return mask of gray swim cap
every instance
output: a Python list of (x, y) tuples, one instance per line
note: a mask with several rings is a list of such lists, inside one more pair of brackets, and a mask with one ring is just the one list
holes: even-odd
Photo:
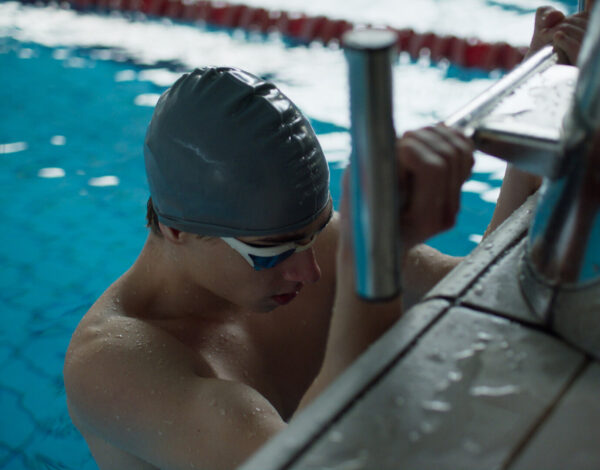
[(294, 104), (271, 83), (239, 69), (208, 67), (184, 75), (159, 99), (146, 135), (144, 150), (146, 169), (152, 200), (159, 220), (164, 224), (179, 230), (210, 236), (260, 236), (295, 231), (314, 221), (329, 201), (329, 172), (327, 163), (311, 125)]

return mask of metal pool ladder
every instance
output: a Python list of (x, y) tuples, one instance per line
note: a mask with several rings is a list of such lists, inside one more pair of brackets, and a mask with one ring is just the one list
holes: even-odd
[[(589, 27), (579, 58), (578, 68), (557, 64), (557, 56), (550, 45), (538, 52), (446, 121), (447, 125), (460, 129), (473, 138), (477, 148), (511, 163), (521, 169), (545, 177), (520, 269), (522, 292), (531, 310), (551, 328), (574, 344), (600, 359), (600, 155), (589, 153), (593, 137), (600, 129), (600, 9), (597, 4), (590, 17)], [(401, 198), (390, 189), (394, 187), (393, 127), (391, 116), (391, 84), (390, 59), (394, 41), (389, 32), (366, 31), (348, 33), (345, 39), (350, 78), (353, 150), (351, 180), (352, 215), (357, 265), (357, 292), (364, 298), (375, 300), (392, 296), (399, 292), (400, 276), (394, 267), (401, 242), (401, 231), (395, 223)]]

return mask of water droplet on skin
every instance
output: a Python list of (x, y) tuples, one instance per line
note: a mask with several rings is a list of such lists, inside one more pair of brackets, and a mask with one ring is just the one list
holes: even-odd
[(446, 412), (450, 411), (452, 407), (449, 403), (439, 400), (432, 400), (430, 401), (423, 401), (421, 405), (423, 409), (428, 411), (439, 412)]
[(483, 285), (479, 284), (477, 284), (474, 289), (474, 291), (475, 295), (480, 296), (484, 294), (484, 289)]
[(117, 334), (116, 337), (117, 338), (121, 339), (122, 337), (123, 339), (123, 335), (121, 334)]
[(488, 347), (487, 346), (485, 343), (481, 342), (478, 342), (472, 345), (473, 350), (479, 352), (484, 350)]

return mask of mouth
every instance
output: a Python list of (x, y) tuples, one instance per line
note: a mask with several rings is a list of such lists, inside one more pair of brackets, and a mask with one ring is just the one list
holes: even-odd
[(271, 298), (279, 305), (285, 305), (289, 303), (296, 298), (300, 291), (300, 287), (296, 291), (272, 296)]

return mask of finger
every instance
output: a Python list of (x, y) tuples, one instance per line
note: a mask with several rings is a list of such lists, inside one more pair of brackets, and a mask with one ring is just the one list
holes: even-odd
[(574, 14), (566, 18), (566, 20), (581, 18), (586, 20), (587, 21), (589, 17), (589, 11), (585, 10), (585, 11)]
[(578, 28), (567, 25), (565, 25), (555, 34), (553, 42), (554, 46), (557, 51), (562, 51), (566, 57), (568, 64), (576, 64), (581, 46), (585, 33), (584, 31)]
[(454, 212), (449, 220), (448, 228), (452, 227), (455, 223), (460, 206), (462, 187), (464, 183), (471, 175), (473, 166), (475, 162), (474, 157), (474, 151), (475, 149), (473, 140), (467, 137), (462, 133), (454, 129), (449, 128), (445, 126), (437, 126), (435, 130), (446, 138), (457, 151), (453, 156), (454, 161), (453, 165), (458, 169), (455, 174), (456, 180), (455, 185), (453, 185), (453, 192), (450, 196), (454, 202)]
[(457, 163), (460, 169), (459, 173), (458, 173), (461, 179), (461, 184), (470, 177), (472, 168), (474, 164), (474, 158), (473, 154), (475, 149), (473, 140), (467, 137), (461, 132), (443, 125), (439, 125), (434, 128), (450, 145), (458, 151), (457, 158)]
[(437, 125), (430, 130), (437, 135), (438, 139), (443, 139), (452, 150), (445, 153), (439, 148), (437, 150), (445, 160), (450, 170), (448, 174), (449, 183), (447, 187), (448, 192), (447, 199), (449, 202), (448, 206), (450, 211), (447, 215), (447, 228), (450, 228), (454, 224), (460, 205), (460, 201), (462, 184), (467, 180), (470, 175), (474, 160), (473, 154), (474, 148), (473, 142), (463, 134), (456, 130), (442, 125)]
[(562, 32), (567, 35), (573, 35), (576, 37), (583, 37), (587, 29), (588, 22), (583, 19), (573, 19), (569, 20), (566, 20), (557, 27), (556, 32)]
[(461, 171), (460, 164), (460, 159), (456, 157), (460, 152), (444, 134), (449, 130), (441, 131), (434, 127), (429, 127), (415, 132), (414, 138), (427, 147), (438, 157), (443, 158), (445, 167), (444, 204), (443, 224), (445, 228), (453, 225), (456, 213), (458, 210), (458, 201), (455, 194), (460, 192), (461, 183), (459, 173)]
[(585, 28), (589, 20), (589, 16), (588, 12), (583, 12), (568, 17), (564, 19), (563, 23), (570, 23), (576, 25), (578, 25), (584, 28)]
[(419, 242), (445, 228), (444, 222), (445, 176), (446, 165), (444, 160), (414, 136), (414, 133), (407, 133), (402, 140), (399, 149), (400, 164), (413, 180), (413, 186), (408, 198), (408, 203), (401, 218), (405, 226), (404, 234), (407, 242), (411, 244)]
[(564, 15), (560, 12), (549, 6), (545, 6), (537, 9), (535, 17), (534, 30), (529, 49), (526, 57), (528, 57), (542, 48), (551, 43), (556, 28), (564, 19)]
[(549, 6), (543, 6), (536, 9), (535, 22), (535, 29), (545, 29), (550, 28), (556, 25), (565, 19), (565, 15), (561, 12)]

